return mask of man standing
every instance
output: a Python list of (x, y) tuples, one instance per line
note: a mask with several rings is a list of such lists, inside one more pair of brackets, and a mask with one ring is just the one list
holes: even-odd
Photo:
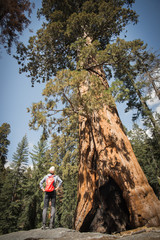
[[(46, 228), (46, 224), (47, 210), (49, 205), (49, 201), (51, 201), (51, 215), (49, 228), (52, 229), (54, 224), (55, 217), (55, 213), (56, 195), (56, 191), (58, 190), (62, 183), (62, 181), (58, 175), (54, 175), (55, 171), (55, 167), (53, 165), (49, 170), (49, 174), (46, 175), (40, 182), (40, 187), (45, 194), (44, 201), (44, 206), (43, 210), (42, 219), (43, 223), (42, 228), (44, 231)], [(46, 184), (45, 189), (43, 186), (44, 181)]]

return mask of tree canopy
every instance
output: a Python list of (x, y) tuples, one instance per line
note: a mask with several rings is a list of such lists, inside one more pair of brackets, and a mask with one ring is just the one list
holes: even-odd
[(24, 29), (28, 26), (30, 22), (29, 17), (30, 19), (31, 9), (31, 2), (28, 0), (1, 0), (0, 3), (0, 43), (7, 49), (8, 53), (10, 53), (13, 42), (17, 43), (19, 35), (23, 32)]
[[(134, 1), (125, 0), (113, 1), (115, 0), (65, 1), (52, 1), (42, 1), (42, 7), (39, 11), (39, 16), (45, 16), (46, 20), (41, 29), (38, 30), (36, 35), (30, 38), (29, 45), (19, 44), (16, 58), (21, 65), (20, 72), (27, 72), (27, 75), (31, 80), (33, 87), (36, 82), (44, 82), (50, 80), (43, 93), (46, 98), (46, 103), (41, 102), (32, 106), (33, 126), (38, 122), (38, 126), (43, 125), (50, 121), (46, 117), (63, 111), (64, 116), (77, 113), (85, 116), (94, 110), (103, 106), (103, 103), (114, 104), (110, 92), (113, 92), (119, 102), (126, 101), (127, 105), (126, 111), (133, 109), (137, 109), (137, 113), (134, 117), (135, 120), (140, 114), (151, 122), (152, 125), (157, 126), (152, 112), (147, 105), (146, 101), (151, 97), (144, 94), (145, 82), (144, 75), (154, 70), (151, 67), (150, 63), (158, 61), (154, 54), (147, 51), (147, 46), (140, 40), (126, 41), (119, 38), (120, 33), (125, 30), (126, 26), (131, 23), (136, 24), (138, 20), (136, 12), (132, 10), (132, 5)], [(88, 85), (88, 89), (81, 97), (79, 93), (82, 84)], [(57, 109), (57, 106), (62, 106), (57, 103), (59, 102), (64, 104), (68, 107), (64, 109)], [(111, 78), (113, 82), (112, 87), (108, 89), (108, 82)], [(102, 77), (97, 68), (103, 68), (104, 72)], [(54, 123), (54, 116), (50, 124)], [(47, 111), (50, 111), (47, 116)]]
[(18, 47), (19, 61), (25, 59), (30, 61), (20, 71), (29, 71), (29, 75), (32, 79), (32, 84), (36, 80), (40, 81), (41, 77), (45, 81), (54, 75), (58, 70), (66, 68), (72, 69), (76, 69), (77, 62), (82, 48), (86, 46), (86, 40), (88, 36), (91, 40), (91, 42), (95, 44), (95, 50), (104, 50), (107, 44), (116, 37), (117, 37), (127, 24), (131, 22), (136, 23), (137, 21), (137, 14), (130, 8), (134, 0), (126, 0), (116, 1), (112, 0), (108, 1), (103, 0), (97, 1), (90, 0), (90, 1), (83, 0), (77, 1), (72, 1), (68, 0), (64, 2), (54, 0), (56, 1), (42, 1), (42, 8), (39, 12), (39, 15), (45, 16), (47, 22), (43, 24), (42, 28), (38, 31), (36, 36), (31, 37), (27, 49), (23, 44)]

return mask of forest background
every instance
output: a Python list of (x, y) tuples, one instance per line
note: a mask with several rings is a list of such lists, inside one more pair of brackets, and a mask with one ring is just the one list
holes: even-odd
[[(1, 74), (2, 87), (1, 102), (2, 112), (0, 134), (1, 142), (1, 146), (5, 147), (5, 152), (1, 168), (3, 171), (3, 163), (7, 162), (11, 163), (3, 172), (0, 179), (1, 189), (0, 205), (2, 206), (1, 213), (1, 233), (5, 233), (15, 231), (22, 229), (29, 229), (41, 226), (41, 215), (43, 204), (43, 195), (39, 188), (39, 181), (46, 173), (50, 165), (55, 164), (58, 173), (64, 181), (62, 190), (59, 193), (57, 200), (57, 205), (56, 226), (62, 226), (71, 228), (73, 225), (76, 202), (78, 159), (78, 142), (73, 131), (73, 126), (63, 126), (63, 131), (56, 132), (48, 141), (42, 134), (42, 130), (35, 135), (34, 143), (28, 142), (27, 138), (31, 136), (28, 132), (28, 127), (29, 117), (26, 112), (24, 116), (19, 115), (20, 105), (23, 109), (23, 113), (34, 102), (41, 100), (41, 91), (44, 86), (35, 84), (34, 88), (31, 88), (31, 83), (27, 81), (25, 76), (21, 77), (14, 76), (11, 69), (15, 68), (18, 76), (18, 66), (12, 56), (6, 55), (5, 51), (2, 47), (1, 62), (2, 60), (1, 68), (2, 72), (12, 72), (12, 80), (10, 76), (7, 81), (13, 81), (13, 89), (4, 79)], [(144, 121), (143, 117), (139, 118), (138, 125), (134, 125), (131, 131), (131, 124), (128, 124), (129, 118), (131, 123), (133, 111), (127, 117), (127, 122), (122, 120), (126, 118), (124, 113), (125, 105), (121, 108), (122, 103), (117, 105), (121, 117), (123, 124), (129, 129), (128, 134), (137, 157), (147, 177), (157, 196), (160, 198), (159, 179), (160, 175), (159, 156), (159, 150), (157, 145), (155, 144), (156, 140), (152, 134), (151, 128), (147, 125), (143, 126)], [(156, 23), (152, 23), (152, 28), (153, 34), (149, 33), (152, 38), (148, 47), (153, 47), (154, 50), (158, 50), (159, 46), (158, 36), (159, 34), (157, 26), (158, 20), (159, 1), (141, 1), (141, 4), (136, 3), (135, 6), (140, 11), (146, 7), (146, 11), (154, 8), (152, 14), (148, 14), (147, 18), (151, 24), (153, 17)], [(142, 32), (135, 34), (136, 30), (132, 31), (135, 26), (128, 28), (128, 33), (122, 33), (128, 35), (127, 40), (140, 38), (148, 43), (148, 37), (144, 38), (144, 29), (150, 25), (145, 22)], [(155, 114), (159, 109), (158, 100), (151, 90), (149, 97), (148, 102)], [(23, 35), (22, 41), (26, 43), (31, 33), (28, 32)], [(36, 20), (37, 24), (33, 31), (39, 28), (42, 23)], [(10, 71), (6, 70), (6, 66), (11, 66), (14, 61)], [(39, 6), (39, 0), (37, 5), (34, 11), (35, 12)], [(27, 102), (26, 108), (21, 102)], [(21, 125), (22, 122), (26, 122), (26, 125)], [(35, 16), (31, 19), (33, 24)], [(160, 79), (156, 77), (156, 83)], [(7, 88), (7, 92), (4, 92), (5, 88)], [(20, 141), (19, 136), (22, 136)], [(21, 82), (15, 82), (20, 80)], [(12, 133), (12, 127), (14, 132)], [(13, 134), (11, 138), (10, 134)]]

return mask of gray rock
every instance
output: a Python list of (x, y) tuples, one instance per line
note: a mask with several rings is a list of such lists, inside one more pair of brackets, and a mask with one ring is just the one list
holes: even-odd
[(156, 231), (152, 232), (145, 232), (132, 235), (123, 237), (120, 239), (127, 240), (160, 240), (160, 231)]
[(92, 240), (92, 239), (96, 240), (100, 240), (104, 237), (108, 237), (104, 239), (108, 239), (107, 240), (117, 239), (117, 237), (99, 233), (81, 233), (77, 231), (69, 229), (63, 228), (58, 228), (54, 229), (51, 229), (53, 230), (47, 229), (45, 230), (37, 229), (26, 231), (21, 231), (8, 234), (0, 236), (0, 240), (73, 240), (71, 239), (78, 240)]
[(26, 231), (21, 231), (3, 235), (0, 236), (0, 240), (74, 240), (103, 240), (112, 240), (116, 239), (125, 240), (160, 240), (160, 229), (149, 230), (145, 229), (139, 230), (132, 232), (126, 232), (127, 235), (121, 235), (117, 234), (113, 235), (98, 233), (93, 233), (89, 232), (83, 233), (73, 230), (64, 228), (57, 228), (52, 230), (48, 229), (45, 230), (37, 229)]

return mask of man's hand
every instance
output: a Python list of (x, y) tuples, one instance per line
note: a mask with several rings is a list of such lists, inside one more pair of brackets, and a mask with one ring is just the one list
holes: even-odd
[(45, 192), (45, 189), (42, 189), (43, 192)]

